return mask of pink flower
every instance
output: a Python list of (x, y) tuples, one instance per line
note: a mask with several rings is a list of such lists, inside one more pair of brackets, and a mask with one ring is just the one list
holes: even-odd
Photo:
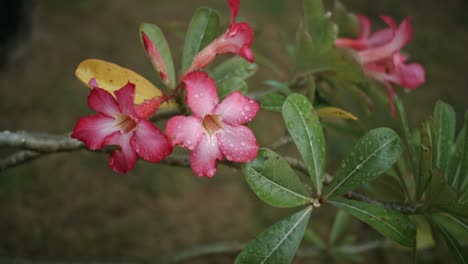
[(191, 72), (184, 79), (187, 95), (187, 102), (193, 116), (176, 116), (167, 121), (166, 132), (173, 146), (178, 145), (191, 151), (190, 160), (191, 166), (196, 175), (212, 177), (216, 174), (216, 161), (224, 159), (235, 162), (251, 162), (258, 154), (258, 145), (255, 136), (249, 128), (243, 125), (254, 118), (259, 108), (258, 103), (238, 92), (232, 92), (220, 104), (214, 81), (205, 72)]
[(155, 111), (159, 106), (159, 102), (155, 100), (147, 100), (138, 107), (134, 106), (135, 85), (130, 82), (115, 92), (116, 99), (108, 92), (98, 87), (96, 82), (93, 78), (89, 83), (94, 87), (87, 99), (89, 107), (97, 112), (97, 114), (80, 118), (77, 123), (71, 136), (85, 143), (87, 147), (93, 150), (97, 150), (109, 145), (117, 145), (118, 147), (110, 156), (109, 166), (116, 172), (124, 173), (130, 170), (135, 166), (137, 159), (137, 155), (147, 161), (153, 162), (157, 162), (163, 159), (171, 153), (172, 148), (168, 141), (166, 136), (154, 124), (147, 120)]
[(350, 48), (356, 50), (362, 64), (365, 74), (369, 77), (380, 82), (386, 86), (388, 91), (390, 104), (394, 113), (393, 98), (394, 92), (392, 84), (396, 84), (410, 90), (415, 89), (425, 82), (425, 72), (423, 66), (416, 63), (406, 64), (407, 57), (400, 53), (401, 49), (412, 39), (413, 33), (413, 29), (410, 23), (411, 18), (407, 18), (397, 25), (393, 18), (386, 16), (381, 16), (382, 19), (389, 27), (371, 34), (371, 22), (366, 16), (358, 16), (361, 27), (361, 31), (357, 39), (338, 38), (335, 43), (336, 46)]
[(212, 42), (199, 52), (192, 62), (192, 64), (185, 74), (204, 68), (214, 60), (217, 54), (222, 54), (229, 53), (236, 54), (251, 62), (254, 62), (254, 55), (250, 47), (254, 38), (254, 34), (252, 29), (249, 24), (245, 23), (246, 22), (237, 23), (236, 20), (239, 8), (240, 0), (228, 0), (229, 7), (231, 11), (231, 23), (227, 31)]

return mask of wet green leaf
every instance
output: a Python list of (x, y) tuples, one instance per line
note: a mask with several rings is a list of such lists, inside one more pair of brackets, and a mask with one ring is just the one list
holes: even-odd
[(335, 198), (327, 202), (339, 208), (356, 217), (362, 221), (367, 223), (379, 232), (388, 238), (406, 247), (413, 247), (415, 244), (416, 232), (416, 228), (413, 222), (405, 215), (397, 211), (392, 210), (376, 205), (357, 201)]
[(243, 93), (247, 93), (247, 85), (244, 81), (256, 73), (258, 67), (255, 63), (251, 63), (239, 57), (234, 57), (229, 59), (217, 66), (213, 69), (209, 71), (209, 75), (214, 79), (218, 90), (218, 94), (220, 98), (223, 98), (233, 91), (239, 91)]
[(194, 15), (193, 15), (186, 34), (182, 58), (182, 72), (187, 71), (191, 65), (194, 58), (198, 53), (200, 51), (217, 37), (219, 33), (220, 27), (220, 17), (217, 11), (205, 7), (201, 7), (195, 11)]
[(294, 94), (289, 96), (288, 96), (283, 105), (282, 111), (284, 120), (288, 130), (300, 153), (306, 165), (313, 184), (318, 194), (322, 194), (322, 188), (325, 170), (326, 155), (325, 150), (325, 142), (322, 128), (319, 121), (318, 117), (314, 111), (312, 106), (305, 96), (298, 94)]
[(439, 100), (436, 104), (434, 111), (434, 126), (436, 143), (435, 144), (435, 165), (442, 170), (445, 174), (448, 172), (449, 159), (450, 155), (450, 147), (454, 140), (455, 134), (456, 116), (455, 112), (451, 106)]
[(249, 264), (253, 263), (274, 264), (287, 264), (291, 262), (296, 252), (303, 237), (310, 215), (312, 208), (310, 207), (296, 213), (289, 217), (273, 225), (258, 236), (255, 240), (251, 241), (241, 253), (237, 257), (234, 264)]
[(303, 205), (309, 202), (310, 198), (304, 185), (286, 161), (273, 151), (266, 149), (260, 149), (257, 158), (253, 161), (244, 165), (243, 170), (246, 180), (256, 195), (270, 205), (278, 207), (293, 207)]
[(326, 197), (339, 196), (345, 193), (369, 182), (373, 180), (391, 168), (394, 163), (399, 159), (402, 151), (402, 142), (398, 135), (392, 130), (388, 128), (377, 128), (369, 132), (355, 145), (353, 150), (345, 157), (338, 169), (330, 184), (325, 188)]

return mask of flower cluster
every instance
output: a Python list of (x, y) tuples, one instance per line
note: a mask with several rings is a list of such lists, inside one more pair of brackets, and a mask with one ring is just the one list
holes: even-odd
[[(250, 48), (254, 37), (252, 28), (246, 23), (236, 23), (240, 0), (228, 0), (231, 13), (231, 23), (227, 31), (210, 43), (196, 55), (188, 71), (183, 74), (177, 86), (186, 88), (186, 102), (193, 116), (174, 116), (166, 124), (166, 135), (148, 119), (158, 110), (160, 104), (172, 96), (164, 95), (160, 98), (151, 98), (138, 105), (134, 105), (135, 85), (130, 82), (112, 94), (98, 86), (98, 80), (91, 79), (89, 83), (93, 88), (88, 98), (88, 104), (97, 114), (80, 118), (71, 136), (85, 143), (88, 148), (95, 150), (101, 149), (106, 146), (117, 146), (111, 154), (109, 164), (114, 171), (123, 173), (129, 171), (135, 166), (138, 156), (149, 162), (159, 162), (168, 156), (174, 147), (178, 145), (191, 151), (190, 159), (191, 167), (197, 176), (215, 176), (217, 160), (226, 159), (233, 162), (250, 162), (257, 156), (258, 146), (254, 133), (244, 125), (255, 117), (259, 107), (258, 103), (238, 92), (232, 92), (220, 103), (214, 81), (207, 73), (200, 71), (212, 62), (218, 54), (232, 53), (240, 56), (249, 61), (254, 61), (254, 56)], [(142, 40), (146, 52), (165, 83), (171, 85), (166, 66), (157, 46), (143, 31)], [(175, 89), (176, 94), (182, 89)]]
[(386, 16), (381, 16), (381, 18), (388, 26), (387, 28), (371, 33), (371, 22), (369, 18), (359, 14), (360, 28), (360, 34), (356, 39), (338, 38), (335, 42), (335, 46), (351, 48), (356, 51), (363, 66), (365, 74), (371, 78), (385, 85), (387, 89), (392, 110), (394, 112), (393, 100), (394, 92), (392, 84), (396, 84), (406, 89), (412, 90), (418, 87), (425, 82), (425, 72), (423, 66), (416, 63), (406, 64), (407, 56), (401, 53), (401, 49), (412, 39), (413, 34), (413, 30), (410, 22), (411, 18), (406, 18), (398, 26), (393, 18)]

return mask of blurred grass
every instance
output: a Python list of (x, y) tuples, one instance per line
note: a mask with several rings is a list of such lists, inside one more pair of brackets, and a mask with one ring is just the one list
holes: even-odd
[[(0, 173), (0, 256), (55, 260), (149, 260), (164, 252), (221, 240), (248, 240), (290, 211), (272, 208), (259, 201), (244, 182), (240, 173), (221, 167), (218, 175), (212, 179), (198, 179), (187, 169), (179, 169), (139, 162), (135, 170), (126, 175), (115, 174), (107, 167), (107, 158), (103, 155), (81, 151), (55, 155)], [(151, 80), (156, 75), (139, 44), (138, 27), (141, 22), (151, 22), (161, 26), (169, 40), (178, 66), (183, 43), (183, 34), (193, 11), (200, 5), (210, 6), (221, 11), (228, 23), (229, 12), (224, 1), (204, 0), (197, 1), (103, 0), (40, 0), (34, 41), (26, 58), (0, 75), (0, 110), (2, 114), (0, 129), (40, 131), (58, 133), (71, 130), (78, 117), (89, 114), (85, 99), (89, 91), (74, 76), (74, 69), (81, 60), (92, 57), (107, 60), (135, 70)], [(468, 3), (461, 0), (432, 1), (350, 0), (344, 2), (348, 8), (370, 16), (377, 22), (379, 14), (387, 14), (401, 19), (411, 14), (416, 36), (407, 48), (412, 59), (426, 66), (428, 83), (404, 97), (412, 126), (416, 127), (431, 112), (436, 99), (441, 98), (454, 105), (460, 118), (462, 113), (468, 106), (468, 80), (465, 72), (468, 67), (468, 62), (465, 50), (468, 43), (468, 19), (465, 15)], [(292, 38), (299, 21), (299, 1), (271, 0), (243, 1), (240, 14), (260, 31), (255, 45), (270, 58), (282, 66), (288, 66), (278, 35), (282, 30)], [(284, 134), (284, 126), (276, 114), (261, 112), (252, 125), (255, 131), (270, 131), (259, 137), (261, 145), (268, 145), (275, 137)], [(377, 251), (367, 255), (369, 262), (396, 263), (407, 260), (410, 252), (390, 251)], [(396, 125), (389, 117), (387, 105), (382, 105), (371, 117), (361, 116), (361, 120), (368, 126)], [(329, 141), (335, 160), (348, 149), (353, 139), (327, 131), (329, 138), (343, 138), (339, 141)], [(332, 222), (328, 209), (318, 215), (315, 211), (311, 223), (320, 234), (325, 235)], [(250, 83), (251, 89), (263, 89), (262, 80), (279, 78), (263, 68)], [(424, 252), (428, 263), (438, 263), (446, 254), (442, 246), (435, 250)], [(212, 257), (198, 263), (229, 263), (233, 259)], [(358, 239), (369, 235), (366, 227), (358, 225), (355, 232)], [(286, 151), (294, 151), (294, 147), (286, 147)]]

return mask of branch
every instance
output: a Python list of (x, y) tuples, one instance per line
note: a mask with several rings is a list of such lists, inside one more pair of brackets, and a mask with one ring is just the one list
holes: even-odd
[(275, 141), (270, 145), (267, 148), (274, 150), (288, 144), (293, 142), (293, 138), (292, 140), (291, 136), (288, 135), (286, 136), (281, 137)]
[(406, 214), (415, 214), (420, 213), (421, 205), (415, 205), (403, 204), (399, 202), (387, 202), (379, 201), (362, 194), (354, 192), (349, 192), (344, 196), (346, 197), (355, 200), (361, 201), (380, 206), (386, 208), (401, 212), (401, 213)]
[(58, 135), (54, 135), (42, 133), (35, 133), (23, 131), (16, 132), (4, 131), (0, 133), (0, 148), (3, 147), (21, 148), (35, 151), (48, 153), (53, 152), (59, 152), (70, 151), (86, 147), (83, 143), (77, 140), (70, 137), (70, 134)]
[(24, 163), (35, 159), (41, 156), (41, 153), (32, 151), (18, 151), (5, 158), (1, 160), (0, 161), (0, 171), (2, 171), (7, 169)]

